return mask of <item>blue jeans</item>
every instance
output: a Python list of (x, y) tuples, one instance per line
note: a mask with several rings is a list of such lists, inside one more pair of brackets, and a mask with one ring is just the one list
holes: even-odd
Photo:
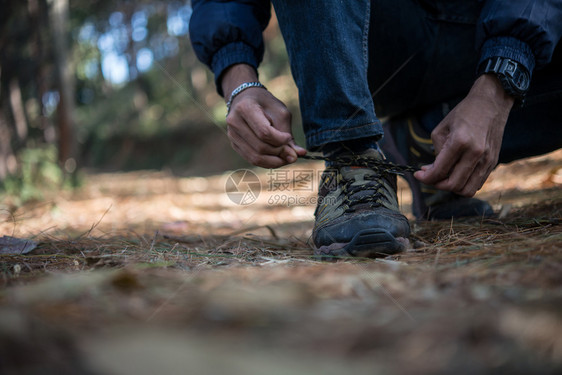
[[(369, 137), (381, 137), (383, 132), (378, 115), (389, 118), (408, 115), (422, 117), (426, 130), (431, 131), (445, 115), (442, 109), (447, 102), (450, 109), (467, 94), (474, 80), (479, 54), (475, 47), (475, 27), (483, 2), (479, 1), (359, 0), (351, 2), (338, 0), (273, 0), (280, 27), (286, 42), (293, 75), (299, 91), (300, 105), (308, 149), (320, 151), (325, 144)], [(562, 51), (559, 45), (551, 65), (534, 75), (527, 106), (513, 109), (507, 124), (500, 159), (506, 161), (550, 151), (562, 146), (562, 73), (554, 67), (562, 64)]]

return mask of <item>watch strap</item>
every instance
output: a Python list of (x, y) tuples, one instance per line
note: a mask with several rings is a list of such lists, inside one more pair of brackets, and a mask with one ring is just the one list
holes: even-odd
[(500, 81), (506, 93), (520, 100), (523, 100), (528, 90), (530, 83), (530, 75), (526, 68), (521, 64), (509, 58), (497, 57), (492, 57), (482, 62), (479, 69), (478, 75), (491, 73), (496, 75)]

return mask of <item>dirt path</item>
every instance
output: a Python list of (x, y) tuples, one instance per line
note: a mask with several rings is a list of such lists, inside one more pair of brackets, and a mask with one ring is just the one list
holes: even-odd
[[(401, 374), (560, 373), (562, 366), (562, 150), (552, 154), (498, 168), (479, 195), (492, 203), (500, 216), (492, 220), (413, 224), (412, 249), (396, 256), (377, 260), (341, 260), (333, 264), (313, 260), (309, 240), (311, 234), (315, 183), (320, 168), (319, 164), (301, 164), (280, 174), (257, 173), (262, 186), (256, 202), (246, 206), (235, 205), (223, 191), (229, 175), (204, 178), (176, 178), (160, 171), (112, 175), (89, 175), (84, 188), (74, 194), (62, 193), (49, 199), (16, 208), (4, 201), (0, 234), (36, 240), (39, 247), (27, 255), (0, 255), (0, 373), (77, 374), (375, 374)], [(410, 195), (403, 186), (399, 194), (404, 210), (409, 211)], [(310, 175), (311, 187), (301, 180), (304, 174)]]

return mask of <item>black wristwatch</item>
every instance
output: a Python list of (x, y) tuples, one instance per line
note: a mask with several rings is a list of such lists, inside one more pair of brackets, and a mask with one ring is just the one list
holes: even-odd
[(523, 100), (530, 86), (530, 74), (526, 68), (521, 64), (508, 58), (498, 57), (492, 57), (482, 62), (478, 71), (478, 76), (488, 73), (493, 73), (498, 77), (506, 93), (523, 102)]

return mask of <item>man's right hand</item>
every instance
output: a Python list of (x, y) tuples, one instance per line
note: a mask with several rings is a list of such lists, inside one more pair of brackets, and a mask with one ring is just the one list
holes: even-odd
[[(244, 159), (254, 165), (266, 168), (277, 168), (295, 162), (298, 156), (306, 155), (306, 150), (295, 144), (291, 130), (291, 114), (285, 105), (268, 91), (261, 88), (248, 88), (236, 96), (231, 105), (230, 112), (226, 119), (228, 136), (232, 146)], [(253, 67), (243, 64), (236, 64), (227, 69), (222, 78), (222, 86), (224, 94), (227, 101), (231, 92), (242, 83), (257, 81), (257, 75)]]

